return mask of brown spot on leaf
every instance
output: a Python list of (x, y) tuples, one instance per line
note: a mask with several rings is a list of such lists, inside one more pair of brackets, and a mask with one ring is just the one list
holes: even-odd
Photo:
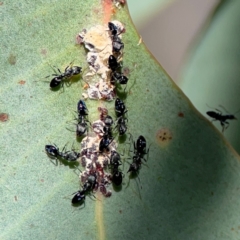
[(14, 196), (15, 201), (19, 200), (18, 199), (17, 196)]
[(3, 5), (3, 2), (0, 2), (0, 6)]
[(130, 70), (128, 67), (124, 67), (123, 70), (123, 75), (128, 76), (129, 76)]
[(9, 117), (10, 116), (6, 113), (0, 113), (0, 120), (1, 122), (5, 122), (8, 121)]
[(47, 55), (47, 50), (45, 49), (41, 49), (41, 54), (45, 56)]
[(161, 147), (164, 147), (168, 145), (172, 139), (172, 134), (168, 128), (163, 128), (159, 130), (158, 130), (156, 134), (156, 139), (158, 143)]
[(122, 212), (122, 210), (119, 210), (120, 215)]
[(180, 117), (184, 117), (184, 114), (181, 112), (179, 112), (178, 115)]
[(27, 82), (23, 80), (22, 80), (21, 79), (18, 83), (22, 85), (23, 85)]
[(16, 63), (16, 56), (11, 53), (8, 58), (8, 61), (11, 65), (15, 65)]

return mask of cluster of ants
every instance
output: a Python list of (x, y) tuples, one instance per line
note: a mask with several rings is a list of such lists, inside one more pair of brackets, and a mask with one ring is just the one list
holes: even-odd
[[(124, 103), (120, 98), (116, 98), (115, 103), (115, 108), (116, 120), (114, 121), (105, 108), (100, 108), (101, 114), (100, 119), (103, 123), (103, 129), (99, 143), (96, 147), (82, 148), (90, 141), (87, 136), (85, 142), (83, 138), (81, 145), (81, 152), (77, 152), (73, 148), (70, 150), (66, 150), (66, 144), (61, 151), (60, 151), (57, 145), (45, 145), (45, 151), (49, 157), (61, 161), (66, 161), (70, 163), (75, 163), (81, 158), (80, 163), (81, 161), (83, 167), (87, 167), (88, 170), (81, 174), (81, 179), (83, 183), (82, 189), (74, 193), (73, 192), (72, 205), (85, 203), (85, 198), (87, 194), (91, 194), (99, 189), (106, 197), (111, 196), (111, 192), (106, 191), (106, 185), (110, 182), (117, 187), (121, 186), (124, 175), (120, 168), (122, 164), (120, 155), (112, 145), (114, 141), (114, 130), (117, 130), (117, 132), (120, 137), (126, 134), (127, 130), (127, 119), (125, 115), (128, 111)], [(128, 78), (122, 74), (121, 70), (122, 66), (118, 61), (118, 57), (124, 47), (124, 45), (119, 36), (119, 31), (117, 26), (109, 21), (108, 26), (112, 43), (112, 49), (113, 55), (110, 55), (108, 59), (108, 67), (111, 71), (111, 84), (127, 84)], [(128, 173), (138, 176), (143, 160), (146, 161), (144, 157), (150, 151), (147, 148), (146, 140), (143, 136), (139, 136), (135, 143), (130, 132), (129, 134), (134, 147), (132, 161), (127, 172)], [(88, 110), (84, 100), (79, 100), (77, 107), (76, 129), (76, 137), (82, 137), (89, 133), (89, 126), (94, 129), (94, 122), (92, 125), (88, 119)], [(53, 78), (50, 83), (50, 88), (64, 87), (64, 81), (72, 77), (81, 73), (82, 68), (77, 66), (72, 66), (72, 62), (65, 69), (63, 73), (57, 68), (59, 74), (52, 74)], [(98, 161), (102, 155), (107, 160), (107, 164), (101, 165)], [(103, 169), (108, 167), (111, 173), (111, 174), (104, 173)], [(90, 155), (91, 163), (85, 161), (85, 159)]]

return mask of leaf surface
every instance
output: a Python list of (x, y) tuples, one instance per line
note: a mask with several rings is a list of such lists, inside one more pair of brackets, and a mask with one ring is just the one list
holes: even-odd
[[(44, 1), (4, 2), (0, 7), (3, 18), (1, 30), (2, 40), (0, 44), (3, 51), (0, 68), (1, 76), (1, 94), (0, 111), (9, 114), (9, 120), (0, 123), (1, 145), (1, 166), (0, 183), (1, 215), (0, 226), (2, 226), (1, 239), (185, 239), (236, 239), (238, 228), (239, 189), (239, 158), (221, 136), (197, 111), (150, 54), (143, 43), (139, 45), (139, 37), (131, 22), (126, 6), (117, 11), (113, 18), (122, 22), (127, 29), (123, 37), (124, 45), (124, 67), (128, 67), (130, 71), (128, 89), (130, 93), (124, 101), (128, 109), (128, 127), (135, 140), (140, 134), (144, 136), (150, 149), (147, 163), (142, 165), (138, 179), (129, 179), (127, 172), (131, 159), (124, 159), (124, 183), (120, 191), (113, 190), (112, 197), (105, 199), (98, 193), (95, 201), (87, 197), (84, 209), (71, 207), (71, 194), (80, 188), (79, 180), (72, 167), (65, 164), (54, 166), (44, 151), (44, 145), (55, 142), (61, 148), (65, 143), (80, 145), (75, 139), (75, 133), (67, 130), (67, 121), (72, 121), (77, 102), (81, 98), (82, 84), (81, 80), (75, 82), (69, 87), (65, 87), (64, 94), (59, 91), (50, 91), (49, 84), (45, 82), (45, 77), (53, 73), (50, 64), (63, 70), (72, 60), (78, 66), (87, 67), (84, 48), (75, 44), (75, 37), (77, 33), (96, 24), (102, 24), (104, 12), (101, 3), (95, 0), (77, 1)], [(114, 103), (87, 100), (90, 121), (98, 119), (97, 107), (104, 103), (113, 114)], [(119, 144), (119, 151), (125, 152), (125, 158), (134, 154), (128, 150), (133, 145), (127, 140)]]

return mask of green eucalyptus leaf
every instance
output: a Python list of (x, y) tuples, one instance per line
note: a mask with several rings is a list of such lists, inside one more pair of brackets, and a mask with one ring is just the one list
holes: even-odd
[[(131, 160), (133, 145), (127, 137), (125, 142), (120, 142), (119, 151), (125, 153), (124, 170), (124, 183), (119, 191), (113, 189), (111, 198), (105, 198), (96, 192), (96, 199), (86, 198), (85, 207), (71, 207), (71, 194), (80, 189), (80, 183), (72, 165), (64, 164), (54, 165), (44, 151), (44, 145), (55, 142), (61, 149), (66, 143), (79, 147), (80, 143), (76, 141), (75, 133), (65, 129), (73, 118), (77, 103), (81, 96), (84, 83), (79, 78), (63, 91), (50, 91), (49, 84), (50, 78), (44, 78), (53, 73), (51, 66), (56, 66), (62, 70), (72, 61), (78, 66), (87, 67), (84, 48), (75, 44), (75, 35), (83, 29), (102, 23), (104, 13), (101, 2), (96, 0), (76, 1), (24, 1), (1, 2), (0, 9), (2, 13), (1, 42), (2, 55), (0, 68), (1, 76), (1, 93), (0, 106), (1, 112), (9, 114), (9, 121), (0, 122), (1, 145), (0, 152), (1, 159), (0, 190), (1, 202), (0, 239), (7, 239), (185, 239), (236, 239), (239, 227), (238, 212), (240, 194), (238, 190), (240, 178), (239, 173), (240, 166), (238, 156), (215, 129), (197, 112), (189, 101), (173, 82), (167, 74), (149, 53), (143, 43), (139, 44), (140, 39), (130, 19), (126, 5), (117, 11), (113, 18), (122, 22), (127, 29), (123, 37), (124, 47), (124, 65), (130, 72), (128, 87), (129, 93), (125, 101), (128, 111), (128, 128), (135, 141), (140, 134), (144, 136), (150, 149), (147, 163), (142, 165), (138, 178), (130, 179), (127, 173)], [(99, 114), (96, 108), (104, 104), (113, 114), (114, 110), (114, 102), (93, 101), (87, 100), (90, 121), (96, 120)]]

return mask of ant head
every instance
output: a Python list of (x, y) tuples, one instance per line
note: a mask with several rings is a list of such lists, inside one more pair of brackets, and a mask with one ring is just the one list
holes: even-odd
[(237, 120), (237, 119), (234, 115), (230, 115), (229, 118), (229, 119), (233, 120)]

